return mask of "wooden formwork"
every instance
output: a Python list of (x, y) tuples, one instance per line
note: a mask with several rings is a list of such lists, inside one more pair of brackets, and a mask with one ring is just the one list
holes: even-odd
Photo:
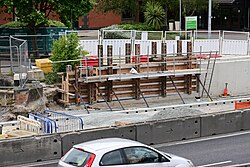
[[(166, 43), (162, 43), (161, 55), (157, 55), (154, 49), (148, 62), (140, 62), (140, 44), (135, 44), (135, 61), (131, 63), (131, 58), (129, 54), (131, 54), (131, 45), (126, 44), (126, 51), (125, 64), (121, 64), (118, 66), (113, 65), (112, 50), (112, 46), (107, 46), (107, 66), (102, 65), (103, 60), (99, 63), (99, 67), (92, 67), (78, 68), (73, 71), (67, 72), (62, 81), (62, 101), (65, 103), (80, 103), (80, 95), (84, 101), (90, 104), (96, 101), (111, 101), (115, 99), (115, 95), (120, 99), (140, 99), (142, 95), (146, 97), (153, 96), (166, 96), (169, 94), (180, 92), (190, 94), (197, 89), (197, 75), (201, 75), (201, 69), (199, 69), (196, 58), (192, 54), (192, 46), (191, 42), (188, 42), (188, 53), (184, 55), (179, 53), (175, 56), (166, 55), (167, 51), (167, 47)], [(99, 59), (103, 57), (103, 47), (100, 45), (98, 48)], [(130, 72), (133, 67), (138, 73), (136, 74), (131, 74)], [(178, 50), (181, 51), (180, 41), (178, 43)], [(152, 47), (157, 48), (156, 43), (152, 43)]]

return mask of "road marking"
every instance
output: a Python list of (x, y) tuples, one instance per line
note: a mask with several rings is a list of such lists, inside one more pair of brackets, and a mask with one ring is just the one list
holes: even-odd
[(220, 165), (228, 163), (231, 163), (233, 161), (225, 161), (221, 162), (215, 163), (203, 165), (201, 166), (197, 166), (200, 167), (207, 167)]
[(243, 135), (248, 134), (250, 134), (250, 131), (243, 131), (245, 132), (240, 132), (232, 133), (224, 135), (218, 135), (214, 136), (202, 137), (197, 139), (193, 139), (184, 141), (179, 141), (175, 142), (167, 143), (152, 145), (154, 148), (158, 148), (166, 146), (171, 146), (176, 145), (187, 144), (199, 142), (211, 140), (213, 140), (217, 139), (230, 137)]
[(244, 167), (249, 166), (250, 166), (250, 163), (246, 163), (242, 164), (238, 164), (227, 166), (224, 167), (241, 167), (246, 166)]

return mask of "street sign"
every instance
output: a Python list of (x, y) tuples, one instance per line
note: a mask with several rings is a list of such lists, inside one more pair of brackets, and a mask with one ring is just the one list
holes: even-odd
[(186, 30), (196, 30), (197, 28), (197, 16), (187, 16), (189, 17), (185, 17), (185, 24)]

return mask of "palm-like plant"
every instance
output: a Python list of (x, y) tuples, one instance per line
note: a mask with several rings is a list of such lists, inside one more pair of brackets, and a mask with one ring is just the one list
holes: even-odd
[(145, 6), (145, 10), (144, 14), (145, 16), (145, 20), (147, 24), (148, 25), (152, 27), (157, 30), (159, 30), (164, 23), (165, 16), (165, 12), (163, 8), (160, 4), (159, 2), (155, 1), (148, 1)]

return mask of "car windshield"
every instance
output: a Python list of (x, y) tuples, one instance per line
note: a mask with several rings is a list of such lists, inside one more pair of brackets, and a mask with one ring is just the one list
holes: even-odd
[(74, 166), (80, 167), (86, 165), (86, 164), (88, 160), (91, 155), (92, 154), (81, 149), (75, 148), (73, 148), (67, 152), (62, 158), (61, 160), (66, 163)]

